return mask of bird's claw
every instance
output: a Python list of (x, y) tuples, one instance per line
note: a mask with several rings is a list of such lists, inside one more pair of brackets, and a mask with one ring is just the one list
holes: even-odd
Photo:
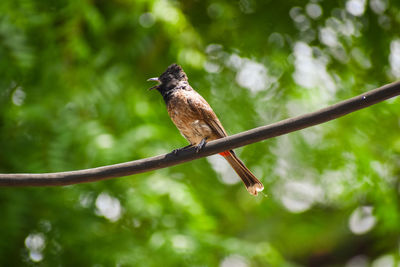
[(200, 152), (204, 147), (206, 143), (206, 138), (205, 138), (203, 139), (202, 139), (198, 145), (196, 147), (196, 153)]

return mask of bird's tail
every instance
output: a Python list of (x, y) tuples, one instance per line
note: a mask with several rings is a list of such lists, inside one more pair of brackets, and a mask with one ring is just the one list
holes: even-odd
[(263, 184), (258, 180), (244, 164), (236, 155), (233, 150), (222, 152), (218, 154), (222, 155), (225, 158), (235, 171), (242, 180), (246, 187), (248, 192), (251, 194), (256, 196), (259, 192), (263, 190), (264, 188)]

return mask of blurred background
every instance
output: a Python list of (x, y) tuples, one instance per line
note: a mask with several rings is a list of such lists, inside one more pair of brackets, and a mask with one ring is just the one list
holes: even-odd
[[(125, 0), (102, 1), (92, 0), (1, 0), (0, 6), (0, 173), (36, 173), (75, 170), (106, 165), (154, 156), (187, 145), (168, 117), (162, 97), (155, 91), (146, 91), (152, 85), (146, 79), (160, 75), (171, 62), (181, 64), (188, 75), (190, 83), (212, 106), (228, 132), (232, 134), (312, 111), (365, 92), (400, 78), (400, 2), (392, 0), (288, 1), (224, 0), (211, 1)], [(148, 173), (92, 183), (60, 187), (22, 188), (0, 188), (0, 266), (214, 266), (229, 267), (272, 266), (399, 266), (400, 252), (400, 99), (392, 99), (328, 123), (237, 149), (237, 153), (265, 185), (265, 196), (252, 197), (221, 157), (215, 156)]]

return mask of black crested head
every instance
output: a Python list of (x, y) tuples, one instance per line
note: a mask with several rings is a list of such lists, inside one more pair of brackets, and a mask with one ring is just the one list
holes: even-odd
[(171, 96), (174, 91), (180, 88), (184, 88), (187, 90), (191, 89), (190, 85), (185, 86), (180, 82), (186, 82), (188, 79), (187, 75), (179, 65), (174, 63), (169, 66), (164, 73), (163, 73), (157, 78), (152, 78), (147, 81), (157, 81), (160, 83), (148, 90), (156, 89), (160, 92), (164, 99), (167, 104)]
[(164, 91), (165, 90), (167, 91), (174, 88), (181, 81), (187, 81), (188, 79), (186, 74), (180, 66), (174, 63), (168, 67), (164, 73), (160, 75), (159, 80), (161, 83), (159, 87), (160, 87), (160, 91)]

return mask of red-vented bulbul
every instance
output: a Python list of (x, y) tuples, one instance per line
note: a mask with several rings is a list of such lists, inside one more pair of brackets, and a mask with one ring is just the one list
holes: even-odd
[[(199, 94), (189, 85), (187, 76), (181, 67), (176, 64), (172, 64), (167, 69), (160, 77), (147, 80), (150, 81), (159, 81), (158, 85), (154, 86), (150, 89), (157, 89), (162, 95), (167, 106), (168, 113), (174, 123), (184, 137), (190, 142), (191, 146), (196, 146), (197, 152), (204, 146), (206, 142), (228, 136), (213, 110), (203, 97)], [(237, 173), (244, 183), (249, 193), (253, 195), (257, 195), (259, 191), (264, 189), (263, 185), (251, 172), (236, 155), (233, 150), (218, 153), (223, 156)]]

